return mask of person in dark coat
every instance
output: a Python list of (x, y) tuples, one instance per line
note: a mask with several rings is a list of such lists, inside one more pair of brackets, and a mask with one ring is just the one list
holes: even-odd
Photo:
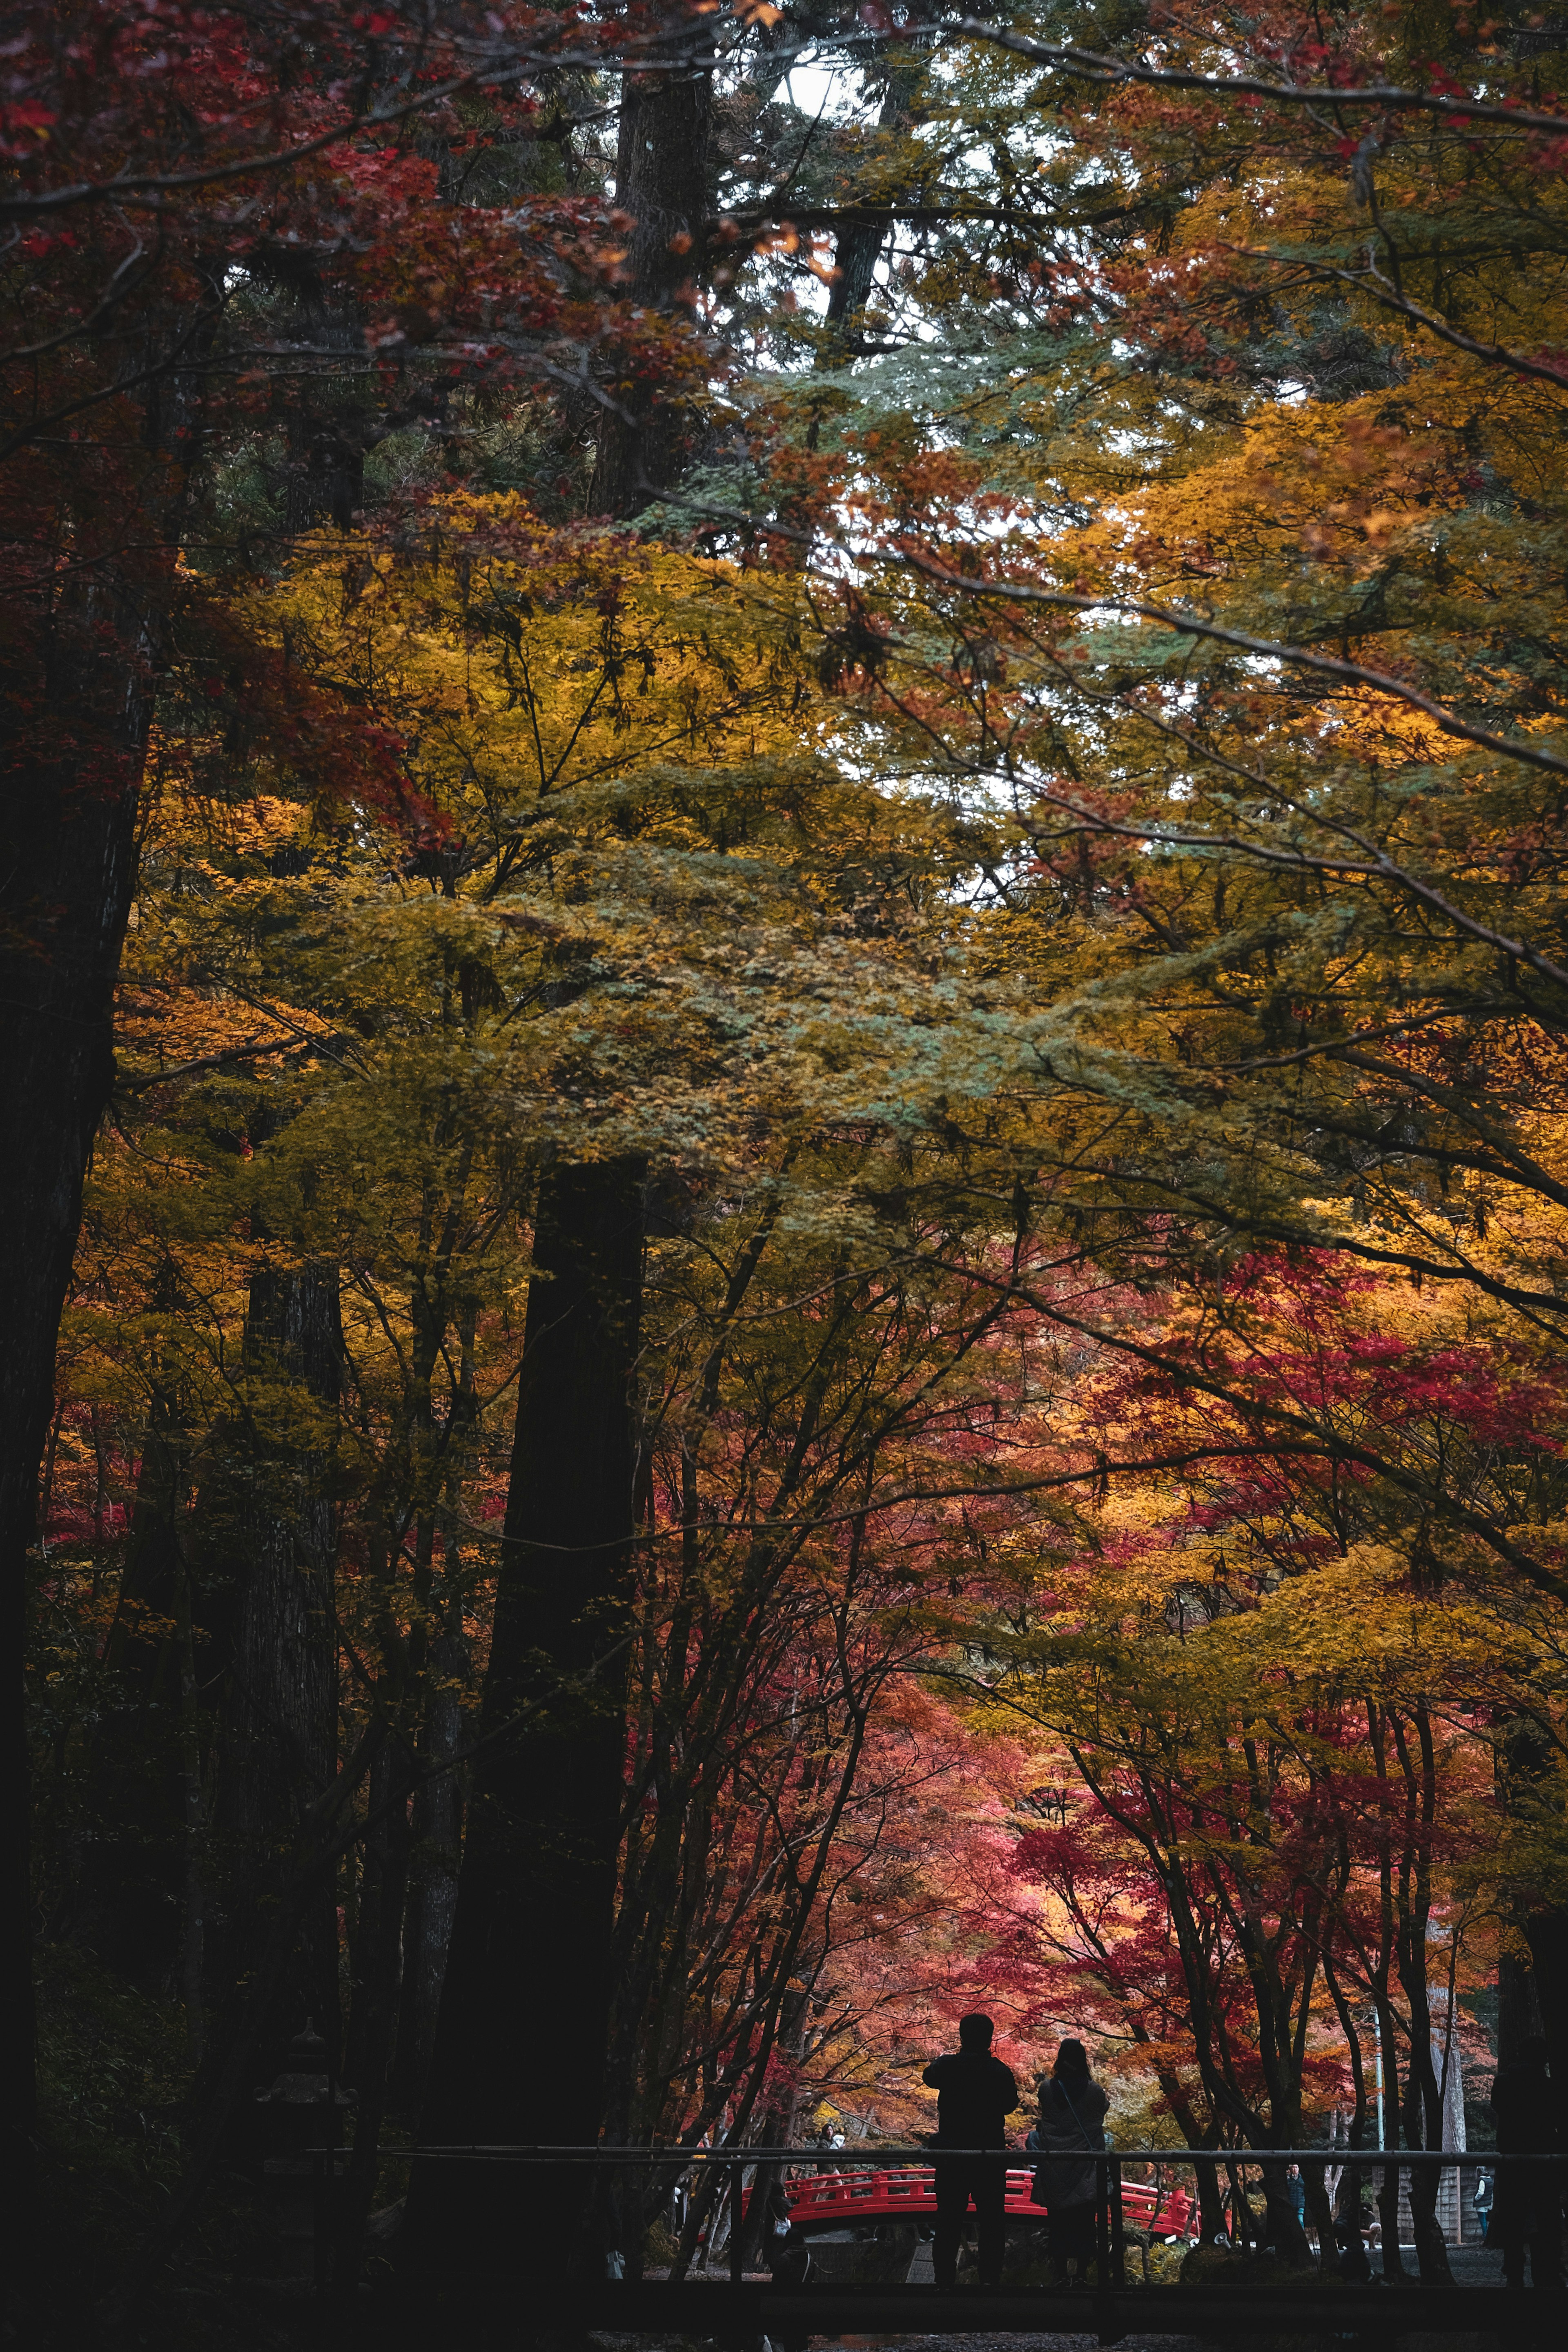
[[(1305, 2185), (1299, 2164), (1291, 2163), (1287, 2167), (1282, 2189), (1284, 2202), (1298, 2226), (1305, 2229)], [(1270, 2221), (1266, 2223), (1266, 2242), (1272, 2246), (1278, 2244), (1279, 2241)]]
[(1104, 2118), (1109, 2107), (1108, 2095), (1092, 2080), (1083, 2042), (1068, 2038), (1061, 2042), (1051, 2078), (1041, 2078), (1036, 2142), (1042, 2154), (1031, 2189), (1032, 2200), (1046, 2207), (1050, 2258), (1059, 2276), (1085, 2283), (1095, 2254), (1100, 2176), (1094, 2160), (1105, 2147)]
[[(1560, 2167), (1514, 2167), (1500, 2163), (1497, 2170), (1487, 2243), (1502, 2245), (1505, 2283), (1510, 2287), (1523, 2287), (1527, 2249), (1532, 2286), (1561, 2285), (1563, 2178)], [(1515, 2154), (1556, 2154), (1563, 2144), (1554, 2091), (1547, 2070), (1547, 2043), (1539, 2036), (1523, 2042), (1516, 2060), (1494, 2077), (1492, 2098), (1499, 2157)]]
[(959, 2021), (960, 2051), (939, 2057), (926, 2068), (922, 2080), (939, 2093), (935, 2173), (937, 2215), (932, 2263), (938, 2289), (955, 2286), (958, 2252), (971, 2198), (976, 2212), (979, 2273), (983, 2286), (1000, 2284), (1005, 2246), (1005, 2158), (942, 2157), (942, 2148), (1005, 2148), (1005, 2117), (1020, 2105), (1013, 2072), (991, 2054), (994, 2021), (983, 2014), (969, 2014)]

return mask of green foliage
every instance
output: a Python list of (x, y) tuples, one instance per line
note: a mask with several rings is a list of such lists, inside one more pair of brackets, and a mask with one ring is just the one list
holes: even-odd
[[(152, 2231), (180, 2176), (184, 2158), (183, 2125), (192, 2076), (182, 2014), (168, 2003), (139, 1994), (68, 1944), (45, 1945), (37, 1973), (40, 2113), (33, 2231), (25, 2281), (11, 2303), (12, 2322), (43, 2352), (66, 2352), (98, 2334), (95, 2303), (121, 2276)], [(292, 2331), (227, 2305), (222, 2274), (236, 2264), (268, 2263), (254, 2217), (226, 2196), (210, 2210), (182, 2293), (159, 2296), (148, 2317), (172, 2352), (197, 2352), (200, 2347), (260, 2347), (289, 2341)]]
[(126, 2191), (166, 2185), (179, 2158), (177, 2119), (191, 2079), (184, 2021), (177, 2012), (116, 1980), (69, 1945), (46, 1946), (38, 1983), (38, 2048), (46, 2110), (56, 2152), (68, 2166), (80, 2162), (112, 2171)]

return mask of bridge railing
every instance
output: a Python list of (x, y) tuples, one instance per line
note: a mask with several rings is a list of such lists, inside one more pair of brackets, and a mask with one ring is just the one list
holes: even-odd
[[(1071, 2160), (1094, 2167), (1093, 2284), (1100, 2295), (1133, 2296), (1174, 2285), (1184, 2257), (1204, 2238), (1244, 2252), (1281, 2246), (1280, 2216), (1291, 2210), (1303, 2221), (1321, 2266), (1352, 2285), (1407, 2279), (1436, 2284), (1453, 2251), (1479, 2245), (1489, 2200), (1479, 2182), (1508, 2180), (1515, 2238), (1528, 2210), (1533, 2284), (1557, 2284), (1533, 2273), (1560, 2260), (1563, 2158), (1478, 2151), (1331, 2147), (1124, 2147), (1085, 2152)], [(619, 2147), (494, 2144), (429, 2147), (405, 2151), (417, 2162), (543, 2167), (568, 2177), (587, 2167), (603, 2185), (611, 2282), (660, 2287), (721, 2282), (740, 2289), (763, 2277), (779, 2236), (806, 2242), (824, 2229), (870, 2233), (935, 2219), (935, 2168), (942, 2158), (984, 2159), (1006, 2167), (1005, 2210), (1010, 2223), (1042, 2222), (1049, 2247), (1049, 2206), (1032, 2201), (1034, 2155), (1022, 2149), (794, 2146)], [(644, 2222), (668, 2210), (667, 2260), (647, 2277)], [(1494, 2259), (1479, 2273), (1470, 2262), (1460, 2284), (1501, 2286), (1502, 2263)], [(913, 2263), (907, 2278), (877, 2282), (889, 2290), (919, 2284)], [(775, 2229), (752, 2206), (762, 2189)], [(784, 2265), (784, 2284), (812, 2290)], [(1434, 2228), (1446, 2252), (1434, 2252)]]

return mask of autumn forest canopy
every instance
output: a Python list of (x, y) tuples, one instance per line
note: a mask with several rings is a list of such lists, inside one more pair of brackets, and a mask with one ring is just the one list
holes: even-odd
[[(933, 2121), (920, 2071), (976, 2006), (1029, 2086), (1065, 2032), (1085, 2039), (1124, 2146), (1441, 2147), (1456, 2067), (1479, 2130), (1492, 2067), (1533, 2032), (1568, 2072), (1568, 16), (1465, 0), (1189, 7), (1178, 0), (709, 0), (570, 5), (74, 0), (20, 7), (0, 58), (0, 1513), (10, 1675), (7, 1906), (38, 2000), (7, 2012), (7, 2103), (37, 2192), (37, 2309), (124, 2314), (241, 2258), (248, 2117), (308, 2018), (353, 2101), (332, 2228), (338, 2279), (444, 2255), (482, 2267), (499, 2208), (416, 2144), (781, 2145), (822, 2123), (902, 2144)], [(1422, 2176), (1411, 2200), (1422, 2278), (1447, 2273)], [(637, 2244), (654, 2207), (592, 2222)]]

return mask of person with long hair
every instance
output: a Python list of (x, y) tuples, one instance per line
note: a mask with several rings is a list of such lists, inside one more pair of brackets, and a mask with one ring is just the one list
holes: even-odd
[(1107, 2093), (1093, 2080), (1083, 2042), (1071, 2037), (1061, 2042), (1051, 2076), (1039, 2078), (1039, 2118), (1030, 2137), (1040, 2157), (1031, 2189), (1032, 2200), (1046, 2208), (1050, 2259), (1059, 2279), (1068, 2285), (1086, 2284), (1095, 2252), (1099, 2187), (1096, 2158), (1105, 2147), (1104, 2118), (1110, 2105)]

